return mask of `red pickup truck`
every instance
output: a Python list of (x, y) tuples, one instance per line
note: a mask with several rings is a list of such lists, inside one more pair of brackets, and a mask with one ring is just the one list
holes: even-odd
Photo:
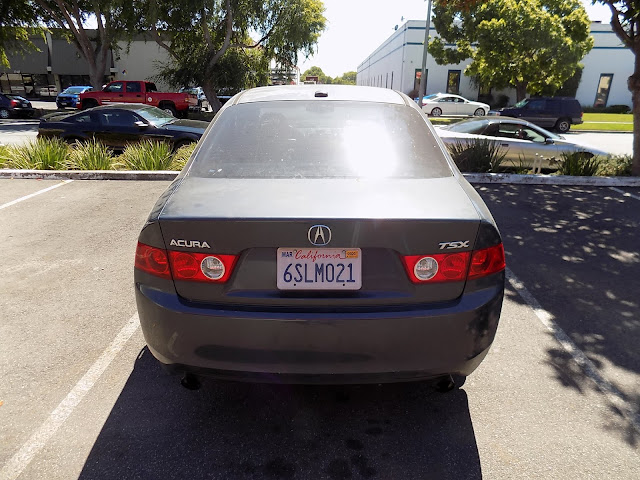
[(77, 105), (78, 110), (116, 103), (142, 103), (158, 107), (177, 117), (187, 117), (189, 110), (197, 109), (198, 100), (196, 96), (188, 93), (159, 93), (154, 83), (142, 81), (114, 81), (107, 84), (102, 91), (92, 91), (80, 94), (80, 99)]

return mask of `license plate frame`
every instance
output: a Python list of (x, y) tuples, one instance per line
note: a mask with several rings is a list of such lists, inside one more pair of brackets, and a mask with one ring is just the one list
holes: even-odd
[(362, 289), (362, 252), (360, 248), (290, 248), (282, 247), (277, 249), (277, 286), (278, 290), (297, 291), (325, 291), (329, 290), (340, 291), (353, 291)]

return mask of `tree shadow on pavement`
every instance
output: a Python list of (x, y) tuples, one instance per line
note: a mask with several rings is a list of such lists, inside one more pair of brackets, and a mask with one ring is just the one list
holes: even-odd
[[(640, 286), (640, 244), (637, 239), (640, 228), (640, 203), (608, 188), (516, 185), (476, 186), (491, 210), (503, 236), (508, 266), (559, 326), (594, 365), (598, 374), (607, 380), (631, 409), (640, 408)], [(547, 350), (547, 363), (553, 368), (557, 380), (566, 387), (582, 393), (598, 388), (561, 346)], [(616, 415), (606, 417), (604, 429), (617, 431), (629, 444), (636, 446), (640, 441), (639, 433), (612, 403), (609, 407)]]
[(178, 378), (167, 375), (145, 347), (136, 362), (135, 367), (92, 449), (81, 474), (80, 479), (176, 478), (247, 479), (324, 479), (391, 478), (482, 479), (480, 462), (466, 394), (462, 389), (444, 394), (437, 393), (429, 383), (347, 386), (295, 386), (206, 381), (199, 391), (189, 391), (180, 386)]

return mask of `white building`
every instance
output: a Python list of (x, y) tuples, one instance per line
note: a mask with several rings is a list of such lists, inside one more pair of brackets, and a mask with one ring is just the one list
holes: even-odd
[[(576, 96), (583, 106), (602, 105), (631, 105), (631, 94), (627, 88), (627, 78), (633, 73), (634, 59), (632, 52), (621, 43), (609, 24), (595, 22), (591, 23), (591, 33), (594, 39), (594, 48), (581, 60), (584, 68)], [(417, 90), (419, 85), (423, 54), (423, 45), (425, 34), (425, 21), (410, 20), (399, 28), (357, 67), (357, 84), (375, 86), (394, 89), (407, 93)], [(463, 74), (470, 61), (465, 61), (456, 65), (438, 65), (432, 57), (428, 55), (427, 64), (427, 94), (440, 92), (457, 93), (472, 100), (478, 98), (478, 88), (472, 84), (471, 79)], [(515, 103), (516, 96), (514, 88), (499, 92), (494, 89), (492, 93), (495, 99), (500, 94), (508, 95), (510, 104)], [(436, 37), (437, 33), (432, 23), (429, 36)]]

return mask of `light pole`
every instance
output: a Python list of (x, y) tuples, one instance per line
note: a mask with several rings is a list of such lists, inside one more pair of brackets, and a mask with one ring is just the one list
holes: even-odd
[(425, 33), (424, 48), (420, 81), (419, 90), (418, 100), (418, 104), (422, 109), (423, 103), (423, 98), (426, 92), (426, 67), (428, 52), (429, 35), (430, 27), (430, 23), (432, 0), (427, 0), (428, 5), (427, 9), (427, 13)]

